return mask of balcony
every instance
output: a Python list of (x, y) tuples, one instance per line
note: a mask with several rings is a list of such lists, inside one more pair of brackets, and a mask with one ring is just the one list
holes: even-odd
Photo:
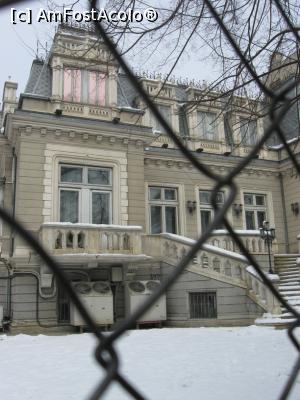
[(142, 254), (141, 239), (142, 227), (136, 226), (102, 225), (86, 224), (56, 223), (46, 223), (41, 226), (39, 233), (39, 237), (41, 242), (51, 254), (61, 261), (74, 262), (76, 263), (95, 260), (104, 260), (108, 262), (117, 262), (129, 260), (133, 261), (144, 260), (151, 258)]

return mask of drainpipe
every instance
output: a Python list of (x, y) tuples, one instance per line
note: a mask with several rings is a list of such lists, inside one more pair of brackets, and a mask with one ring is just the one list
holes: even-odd
[(283, 219), (284, 227), (285, 245), (285, 251), (288, 255), (289, 251), (289, 245), (288, 226), (287, 221), (286, 206), (285, 195), (283, 181), (283, 177), (281, 171), (279, 174), (280, 187), (281, 191), (281, 196), (283, 208)]
[[(13, 219), (15, 217), (16, 205), (16, 190), (17, 170), (17, 156), (15, 151), (15, 147), (14, 146), (12, 150), (13, 160), (13, 202), (12, 215)], [(15, 242), (14, 239), (14, 229), (15, 228), (11, 227), (10, 239), (11, 243), (10, 248), (10, 257), (14, 256), (13, 255)]]

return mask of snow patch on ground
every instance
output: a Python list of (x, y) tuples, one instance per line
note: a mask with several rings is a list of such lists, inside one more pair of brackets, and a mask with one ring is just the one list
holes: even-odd
[[(240, 328), (216, 328), (158, 329), (134, 331), (127, 332), (117, 345), (121, 359), (121, 371), (149, 400), (197, 400), (201, 398), (207, 400), (272, 400), (277, 399), (290, 373), (297, 356), (297, 352), (288, 339), (286, 331), (263, 327), (252, 326)], [(0, 335), (0, 354), (1, 398), (8, 400), (71, 400), (85, 399), (98, 384), (103, 373), (93, 357), (96, 342), (92, 334), (61, 336), (30, 336), (24, 335), (10, 336)], [(116, 383), (103, 398), (107, 400), (125, 400), (130, 399)], [(300, 396), (300, 377), (288, 400), (298, 400)]]

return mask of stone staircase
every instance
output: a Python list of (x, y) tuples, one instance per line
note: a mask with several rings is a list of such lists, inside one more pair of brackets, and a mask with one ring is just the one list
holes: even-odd
[[(296, 262), (297, 258), (300, 258), (300, 254), (274, 254), (275, 273), (279, 276), (279, 282), (275, 282), (280, 293), (286, 301), (298, 311), (300, 312), (300, 266)], [(266, 313), (255, 321), (257, 325), (273, 326), (280, 328), (287, 328), (295, 319), (293, 315), (281, 304), (281, 314)]]
[[(295, 308), (300, 312), (300, 267), (296, 263), (297, 258), (299, 258), (299, 254), (279, 254), (274, 256), (275, 267), (275, 271), (279, 276), (280, 280), (279, 283), (279, 291), (283, 297), (287, 300), (289, 304)], [(281, 306), (282, 313), (280, 317), (282, 321), (287, 323), (293, 321), (294, 319), (291, 313), (283, 306)]]

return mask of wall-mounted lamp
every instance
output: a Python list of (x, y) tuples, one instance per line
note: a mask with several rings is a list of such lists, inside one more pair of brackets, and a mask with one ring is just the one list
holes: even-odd
[(112, 120), (113, 124), (118, 124), (120, 121), (120, 117), (115, 116), (115, 118), (114, 116)]
[(299, 203), (297, 202), (293, 203), (291, 203), (291, 209), (294, 216), (297, 216), (299, 213)]
[(193, 213), (196, 209), (196, 201), (187, 201), (187, 209), (191, 215), (192, 213), (193, 215)]
[(234, 214), (238, 217), (242, 212), (243, 207), (242, 204), (240, 204), (234, 203), (233, 206), (233, 210)]

